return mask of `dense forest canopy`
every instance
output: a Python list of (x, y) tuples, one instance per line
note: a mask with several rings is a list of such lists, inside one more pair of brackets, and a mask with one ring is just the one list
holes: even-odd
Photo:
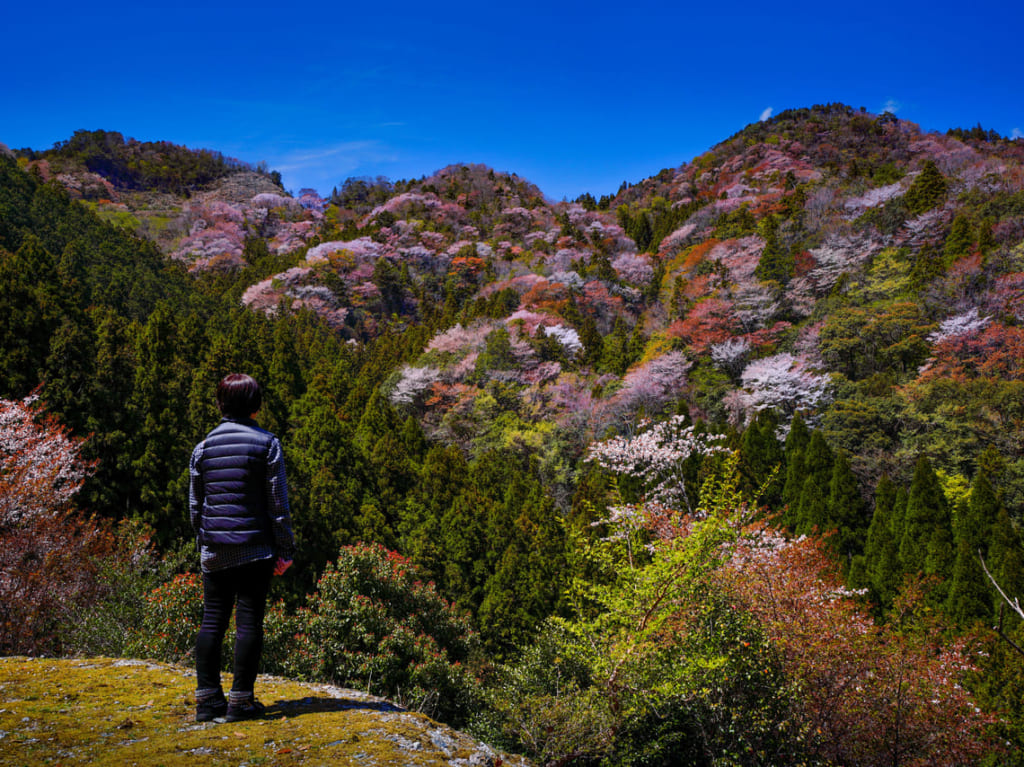
[[(0, 155), (0, 393), (12, 423), (39, 423), (81, 452), (72, 494), (51, 506), (79, 510), (75, 542), (98, 563), (117, 560), (116, 523), (151, 539), (152, 585), (186, 595), (195, 561), (185, 508), (188, 454), (217, 420), (212, 392), (227, 371), (248, 371), (266, 386), (262, 421), (285, 445), (299, 551), (295, 577), (278, 584), (280, 636), (305, 636), (301, 663), (270, 653), (290, 673), (312, 677), (342, 674), (305, 627), (341, 632), (342, 561), (367, 584), (385, 584), (433, 622), (396, 622), (388, 637), (426, 632), (433, 656), (414, 642), (392, 650), (422, 671), (394, 688), (450, 691), (438, 715), (468, 720), (467, 688), (489, 679), (487, 713), (473, 725), (504, 745), (550, 763), (661, 764), (674, 752), (704, 765), (734, 753), (736, 762), (825, 764), (1020, 763), (1024, 659), (988, 628), (1022, 643), (982, 565), (1010, 595), (1024, 595), (1024, 330), (1024, 144), (978, 127), (931, 134), (892, 116), (832, 104), (788, 111), (746, 128), (692, 161), (602, 196), (552, 204), (527, 180), (480, 165), (452, 165), (419, 180), (347, 179), (326, 200), (310, 189), (289, 195), (276, 174), (210, 152), (83, 130), (51, 149)], [(60, 614), (10, 603), (0, 644), (5, 652), (73, 650), (47, 644), (47, 631)], [(44, 511), (0, 518), (5, 544), (4, 573), (41, 545)], [(881, 701), (904, 672), (918, 688), (867, 715), (845, 689), (853, 678)], [(36, 442), (4, 440), (0, 482), (23, 483), (10, 466)], [(927, 736), (942, 721), (958, 721), (962, 739)], [(377, 655), (365, 648), (358, 674), (379, 674)], [(424, 661), (442, 654), (478, 681)], [(107, 571), (99, 564), (89, 594), (102, 593)], [(960, 667), (955, 690), (936, 681)], [(773, 614), (763, 606), (792, 589)], [(40, 583), (53, 574), (34, 559)]]

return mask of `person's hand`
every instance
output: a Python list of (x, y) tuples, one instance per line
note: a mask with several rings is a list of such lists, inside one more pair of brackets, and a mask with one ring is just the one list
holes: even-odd
[(289, 560), (278, 558), (275, 563), (273, 571), (273, 576), (281, 576), (292, 564), (292, 560)]

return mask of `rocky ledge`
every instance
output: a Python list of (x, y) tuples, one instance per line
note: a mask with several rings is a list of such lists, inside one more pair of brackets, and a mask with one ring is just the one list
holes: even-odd
[(460, 732), (381, 699), (357, 691), (263, 676), (257, 681), (257, 696), (268, 706), (266, 719), (239, 723), (194, 723), (194, 671), (183, 667), (146, 661), (100, 658), (74, 659), (0, 657), (0, 765), (73, 764), (104, 765), (194, 765), (198, 756), (204, 765), (387, 765), (479, 767), (530, 766), (523, 757), (504, 755)]

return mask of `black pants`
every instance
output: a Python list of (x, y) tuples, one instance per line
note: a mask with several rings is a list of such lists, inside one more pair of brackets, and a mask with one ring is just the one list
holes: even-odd
[(268, 592), (274, 565), (273, 558), (209, 573), (203, 573), (204, 597), (204, 613), (196, 644), (197, 689), (220, 688), (221, 649), (232, 611), (236, 604), (236, 638), (234, 650), (234, 676), (232, 690), (239, 692), (253, 692), (263, 645), (263, 623)]

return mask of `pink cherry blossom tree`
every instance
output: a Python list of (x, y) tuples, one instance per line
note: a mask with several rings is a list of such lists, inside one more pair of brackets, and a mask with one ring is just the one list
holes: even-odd
[(707, 456), (727, 450), (719, 444), (720, 436), (697, 433), (692, 425), (686, 426), (684, 416), (674, 416), (655, 425), (648, 421), (641, 422), (638, 433), (632, 436), (619, 436), (591, 445), (585, 460), (595, 463), (613, 474), (630, 476), (641, 481), (645, 501), (673, 508), (685, 508), (689, 513), (694, 510), (685, 487), (683, 468), (684, 462), (693, 455)]
[(748, 423), (762, 410), (773, 409), (779, 412), (788, 422), (796, 412), (811, 413), (829, 401), (831, 383), (828, 376), (815, 373), (804, 358), (782, 353), (754, 361), (748, 364), (741, 375), (741, 388), (727, 395), (725, 404), (733, 413), (734, 421)]
[(19, 401), (0, 399), (0, 527), (16, 524), (63, 509), (95, 468), (95, 463), (81, 459), (80, 454), (83, 441), (72, 436), (67, 428), (45, 413), (38, 403), (38, 396), (34, 394)]
[(627, 372), (623, 378), (621, 388), (613, 396), (608, 404), (607, 409), (612, 417), (627, 423), (634, 422), (638, 414), (650, 417), (659, 413), (670, 403), (681, 395), (686, 386), (687, 374), (692, 364), (681, 351), (673, 351), (645, 362)]

